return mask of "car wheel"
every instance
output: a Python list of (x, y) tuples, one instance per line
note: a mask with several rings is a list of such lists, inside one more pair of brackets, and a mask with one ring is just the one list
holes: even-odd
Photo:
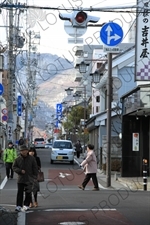
[(51, 164), (53, 164), (53, 160), (51, 160)]
[(70, 164), (74, 165), (72, 164), (74, 164), (74, 160), (73, 160), (69, 162), (71, 163)]

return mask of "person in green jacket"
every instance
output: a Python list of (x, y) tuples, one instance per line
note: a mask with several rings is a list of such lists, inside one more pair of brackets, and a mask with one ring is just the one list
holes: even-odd
[(13, 163), (17, 157), (17, 152), (15, 148), (13, 147), (13, 143), (10, 141), (8, 144), (8, 148), (5, 149), (3, 153), (3, 160), (5, 164), (6, 170), (6, 175), (9, 180), (9, 178), (13, 179), (14, 172), (12, 168)]

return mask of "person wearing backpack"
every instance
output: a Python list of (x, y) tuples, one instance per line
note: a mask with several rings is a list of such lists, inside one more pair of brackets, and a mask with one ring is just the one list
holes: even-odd
[(3, 161), (5, 164), (6, 169), (6, 173), (7, 179), (11, 178), (12, 180), (13, 178), (14, 173), (12, 167), (13, 163), (17, 157), (17, 152), (13, 145), (14, 144), (10, 141), (8, 144), (8, 147), (4, 150), (3, 155)]

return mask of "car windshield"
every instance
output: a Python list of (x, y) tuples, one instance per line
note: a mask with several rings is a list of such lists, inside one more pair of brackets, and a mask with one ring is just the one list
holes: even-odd
[(72, 144), (69, 142), (55, 142), (53, 147), (55, 148), (59, 148), (72, 149)]

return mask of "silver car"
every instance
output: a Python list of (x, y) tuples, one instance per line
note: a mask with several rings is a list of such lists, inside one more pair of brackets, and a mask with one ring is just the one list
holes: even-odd
[(72, 165), (74, 162), (74, 154), (75, 150), (74, 150), (72, 142), (69, 140), (56, 140), (53, 145), (51, 152), (51, 163), (52, 165), (54, 161), (67, 161), (71, 163)]

